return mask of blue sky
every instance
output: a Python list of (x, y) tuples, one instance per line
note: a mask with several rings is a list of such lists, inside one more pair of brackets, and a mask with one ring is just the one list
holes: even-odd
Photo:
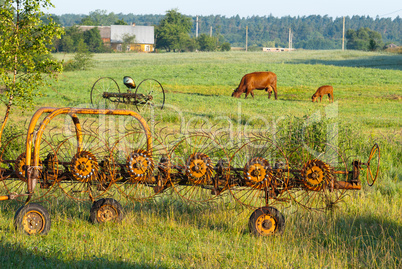
[(395, 18), (398, 14), (402, 18), (402, 2), (399, 0), (385, 0), (381, 1), (367, 0), (329, 0), (290, 0), (280, 1), (258, 0), (245, 0), (241, 1), (237, 0), (203, 0), (199, 1), (183, 0), (144, 0), (140, 1), (126, 0), (99, 0), (95, 1), (75, 0), (50, 0), (56, 7), (47, 11), (59, 15), (68, 13), (81, 14), (89, 14), (89, 12), (97, 10), (106, 10), (108, 14), (109, 12), (128, 14), (128, 13), (139, 14), (165, 14), (167, 10), (177, 8), (179, 12), (185, 15), (220, 15), (228, 17), (238, 15), (241, 17), (246, 17), (255, 15), (262, 16), (271, 14), (276, 17), (289, 16), (327, 15), (334, 18), (337, 17), (359, 15), (374, 17), (378, 16)]

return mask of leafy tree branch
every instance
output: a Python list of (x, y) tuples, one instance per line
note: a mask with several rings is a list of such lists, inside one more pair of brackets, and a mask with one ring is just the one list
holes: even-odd
[[(32, 107), (34, 102), (34, 97), (40, 96), (39, 88), (48, 84), (50, 82), (45, 78), (57, 78), (57, 76), (62, 70), (62, 64), (50, 57), (50, 50), (49, 45), (53, 43), (54, 38), (60, 38), (63, 30), (50, 16), (45, 16), (43, 10), (53, 6), (49, 0), (6, 0), (0, 7), (0, 33), (2, 38), (0, 40), (0, 82), (4, 89), (4, 93), (0, 96), (0, 100), (6, 107), (5, 114), (0, 129), (0, 146), (1, 144), (1, 136), (5, 127), (12, 107), (14, 106), (23, 109)], [(46, 23), (41, 19), (46, 17)]]

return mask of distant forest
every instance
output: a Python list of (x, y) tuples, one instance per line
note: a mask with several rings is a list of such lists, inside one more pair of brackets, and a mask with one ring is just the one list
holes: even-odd
[[(342, 42), (342, 31), (343, 17), (332, 18), (326, 15), (324, 16), (316, 15), (297, 17), (292, 17), (288, 16), (279, 18), (272, 16), (255, 16), (244, 18), (239, 16), (227, 17), (219, 15), (211, 15), (209, 16), (199, 16), (198, 33), (209, 35), (212, 27), (212, 34), (217, 37), (221, 41), (230, 43), (232, 47), (245, 47), (246, 33), (246, 26), (248, 26), (248, 44), (249, 48), (256, 47), (288, 47), (289, 27), (292, 31), (293, 35), (293, 47), (307, 49), (340, 49)], [(387, 18), (374, 18), (363, 16), (347, 16), (345, 19), (345, 31), (350, 29), (357, 30), (363, 27), (366, 27), (381, 34), (384, 44), (393, 43), (397, 45), (402, 45), (402, 20), (399, 16), (395, 19)], [(137, 25), (151, 25), (158, 26), (160, 20), (164, 18), (164, 15), (151, 15), (117, 14), (111, 13), (107, 15), (112, 25), (114, 21), (123, 20), (129, 24), (134, 23)], [(83, 19), (89, 15), (64, 14), (60, 16), (54, 16), (62, 26), (70, 26), (78, 24), (82, 24)], [(193, 27), (190, 34), (194, 38), (196, 31), (196, 17), (190, 17), (193, 21)]]

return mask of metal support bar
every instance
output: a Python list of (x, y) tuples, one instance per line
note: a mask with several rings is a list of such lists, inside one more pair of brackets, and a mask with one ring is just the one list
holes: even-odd
[(0, 196), (0, 201), (3, 201), (10, 200), (10, 196), (8, 195), (3, 195), (5, 196)]
[(360, 190), (361, 188), (361, 184), (359, 183), (350, 182), (346, 181), (336, 181), (334, 184), (334, 189), (338, 189), (355, 190)]
[(103, 98), (118, 97), (127, 98), (142, 99), (151, 100), (154, 98), (150, 95), (147, 96), (143, 94), (129, 93), (120, 93), (104, 92), (102, 96)]

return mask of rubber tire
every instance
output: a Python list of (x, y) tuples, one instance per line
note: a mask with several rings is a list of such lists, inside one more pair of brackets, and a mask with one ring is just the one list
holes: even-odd
[[(257, 236), (265, 236), (280, 235), (284, 232), (285, 228), (285, 219), (281, 212), (275, 208), (274, 207), (266, 206), (267, 207), (262, 207), (257, 209), (251, 214), (248, 225), (251, 233)], [(270, 234), (266, 234), (260, 233), (260, 232), (257, 227), (256, 223), (259, 217), (263, 216), (264, 215), (268, 215), (274, 219), (275, 219), (276, 225), (274, 232)]]
[(94, 202), (90, 210), (90, 219), (92, 223), (103, 223), (103, 221), (102, 221), (97, 218), (97, 214), (99, 210), (100, 209), (104, 206), (112, 206), (117, 212), (117, 217), (112, 221), (115, 222), (120, 222), (122, 221), (124, 217), (124, 213), (121, 204), (114, 199), (110, 198), (103, 198)]
[(51, 227), (51, 218), (49, 213), (44, 207), (39, 204), (34, 203), (30, 203), (28, 204), (23, 206), (19, 208), (16, 212), (14, 219), (14, 226), (17, 231), (21, 231), (29, 235), (34, 234), (36, 233), (30, 233), (24, 229), (23, 224), (23, 220), (25, 215), (33, 211), (36, 211), (40, 213), (45, 224), (44, 223), (43, 229), (37, 234), (45, 235), (50, 231)]

